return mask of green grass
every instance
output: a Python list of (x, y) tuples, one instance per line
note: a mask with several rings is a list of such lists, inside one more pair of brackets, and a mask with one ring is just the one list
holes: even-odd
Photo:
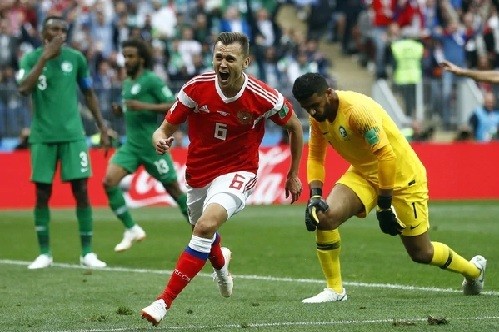
[[(209, 266), (182, 292), (165, 319), (156, 329), (140, 318), (139, 310), (149, 304), (163, 288), (178, 257), (190, 238), (190, 229), (176, 208), (157, 207), (134, 210), (133, 214), (148, 233), (148, 239), (122, 254), (113, 253), (114, 245), (120, 241), (123, 229), (108, 209), (94, 209), (94, 250), (110, 267), (104, 270), (88, 271), (77, 266), (80, 248), (73, 209), (52, 211), (51, 236), (55, 266), (44, 270), (30, 271), (25, 267), (38, 253), (31, 211), (0, 211), (0, 331), (182, 331), (370, 331), (499, 331), (499, 272), (496, 266), (499, 259), (499, 204), (495, 202), (456, 202), (451, 203), (433, 203), (430, 208), (432, 240), (443, 242), (468, 259), (477, 254), (483, 254), (489, 261), (484, 295), (467, 298), (460, 293), (461, 275), (411, 262), (399, 240), (381, 233), (373, 216), (363, 219), (353, 219), (342, 226), (342, 261), (343, 277), (348, 294), (348, 302), (305, 305), (300, 300), (317, 293), (324, 287), (321, 270), (316, 258), (314, 233), (306, 232), (303, 222), (303, 206), (250, 206), (222, 227), (223, 243), (233, 251), (231, 270), (235, 278), (234, 295), (228, 299), (222, 298), (210, 277)], [(427, 321), (429, 316), (446, 320), (448, 324), (432, 325)]]

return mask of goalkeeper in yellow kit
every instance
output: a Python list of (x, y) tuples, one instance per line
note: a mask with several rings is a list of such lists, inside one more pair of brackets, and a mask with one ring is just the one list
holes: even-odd
[[(437, 266), (443, 269), (459, 273), (464, 276), (463, 289), (465, 295), (478, 295), (483, 287), (483, 279), (487, 261), (481, 256), (475, 256), (469, 262), (445, 244), (430, 240), (429, 234), (427, 177), (425, 168), (408, 142), (382, 107), (368, 96), (356, 92), (335, 90), (329, 87), (326, 80), (317, 73), (306, 73), (295, 80), (292, 91), (295, 98), (310, 116), (310, 128), (309, 151), (307, 162), (307, 176), (311, 194), (306, 208), (305, 219), (307, 230), (316, 231), (317, 255), (327, 282), (327, 287), (320, 293), (302, 301), (306, 303), (315, 303), (347, 300), (347, 295), (342, 283), (339, 257), (341, 245), (338, 227), (353, 216), (364, 218), (375, 207), (379, 226), (383, 232), (392, 236), (399, 235), (411, 259), (415, 262)], [(326, 167), (324, 163), (328, 144), (351, 165), (336, 183), (331, 192), (323, 198), (322, 190)]]

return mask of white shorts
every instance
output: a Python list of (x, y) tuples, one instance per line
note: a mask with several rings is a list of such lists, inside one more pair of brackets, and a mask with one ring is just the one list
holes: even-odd
[(187, 185), (187, 204), (189, 215), (189, 222), (194, 226), (208, 205), (212, 203), (217, 203), (226, 209), (229, 218), (233, 215), (244, 209), (247, 199), (255, 187), (257, 179), (256, 174), (245, 171), (239, 171), (226, 174), (217, 177), (209, 184), (202, 188), (193, 188)]

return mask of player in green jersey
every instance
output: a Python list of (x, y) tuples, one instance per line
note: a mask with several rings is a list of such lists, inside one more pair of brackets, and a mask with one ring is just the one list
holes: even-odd
[(61, 179), (66, 182), (70, 182), (73, 195), (76, 201), (76, 211), (82, 248), (80, 264), (90, 267), (105, 267), (106, 263), (99, 260), (96, 254), (92, 252), (92, 213), (87, 190), (87, 181), (91, 174), (91, 166), (82, 121), (78, 108), (77, 91), (79, 87), (101, 133), (102, 143), (106, 150), (109, 146), (109, 140), (106, 134), (107, 130), (101, 115), (97, 98), (93, 90), (86, 60), (82, 53), (63, 45), (67, 36), (67, 23), (61, 16), (49, 16), (44, 20), (42, 34), (44, 45), (22, 57), (18, 74), (19, 92), (24, 95), (32, 94), (33, 116), (29, 141), (30, 145), (32, 174), (30, 179), (36, 185), (36, 205), (34, 209), (34, 218), (38, 242), (41, 254), (28, 266), (29, 270), (49, 267), (53, 261), (49, 241), (49, 230), (50, 212), (48, 204), (52, 193), (52, 183), (58, 162), (60, 163)]
[(158, 126), (158, 115), (166, 112), (171, 106), (175, 100), (174, 95), (158, 76), (151, 71), (152, 63), (152, 56), (146, 44), (139, 40), (123, 41), (122, 48), (127, 74), (127, 78), (123, 84), (122, 90), (123, 106), (113, 105), (113, 113), (118, 114), (124, 114), (126, 119), (127, 140), (124, 145), (119, 148), (110, 161), (103, 183), (109, 202), (110, 207), (126, 228), (121, 242), (116, 245), (115, 252), (121, 252), (129, 249), (134, 241), (140, 241), (144, 239), (146, 234), (142, 228), (134, 222), (128, 209), (122, 191), (119, 186), (120, 181), (128, 174), (135, 172), (139, 166), (143, 165), (147, 172), (161, 183), (166, 190), (177, 203), (182, 213), (187, 219), (187, 197), (178, 184), (176, 172), (170, 154), (158, 155), (151, 143), (152, 134)]

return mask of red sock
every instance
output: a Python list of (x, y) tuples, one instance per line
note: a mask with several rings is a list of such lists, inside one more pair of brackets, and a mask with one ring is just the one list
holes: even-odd
[(224, 266), (225, 262), (225, 260), (222, 254), (221, 247), (220, 242), (221, 244), (221, 237), (217, 232), (215, 241), (213, 242), (209, 256), (209, 259), (212, 265), (215, 269), (219, 270)]
[(175, 269), (172, 274), (165, 289), (157, 299), (162, 299), (166, 302), (167, 308), (170, 308), (173, 301), (187, 285), (198, 273), (202, 269), (206, 262), (206, 258), (203, 259), (204, 254), (195, 251), (189, 248), (187, 248), (180, 256), (177, 262)]

